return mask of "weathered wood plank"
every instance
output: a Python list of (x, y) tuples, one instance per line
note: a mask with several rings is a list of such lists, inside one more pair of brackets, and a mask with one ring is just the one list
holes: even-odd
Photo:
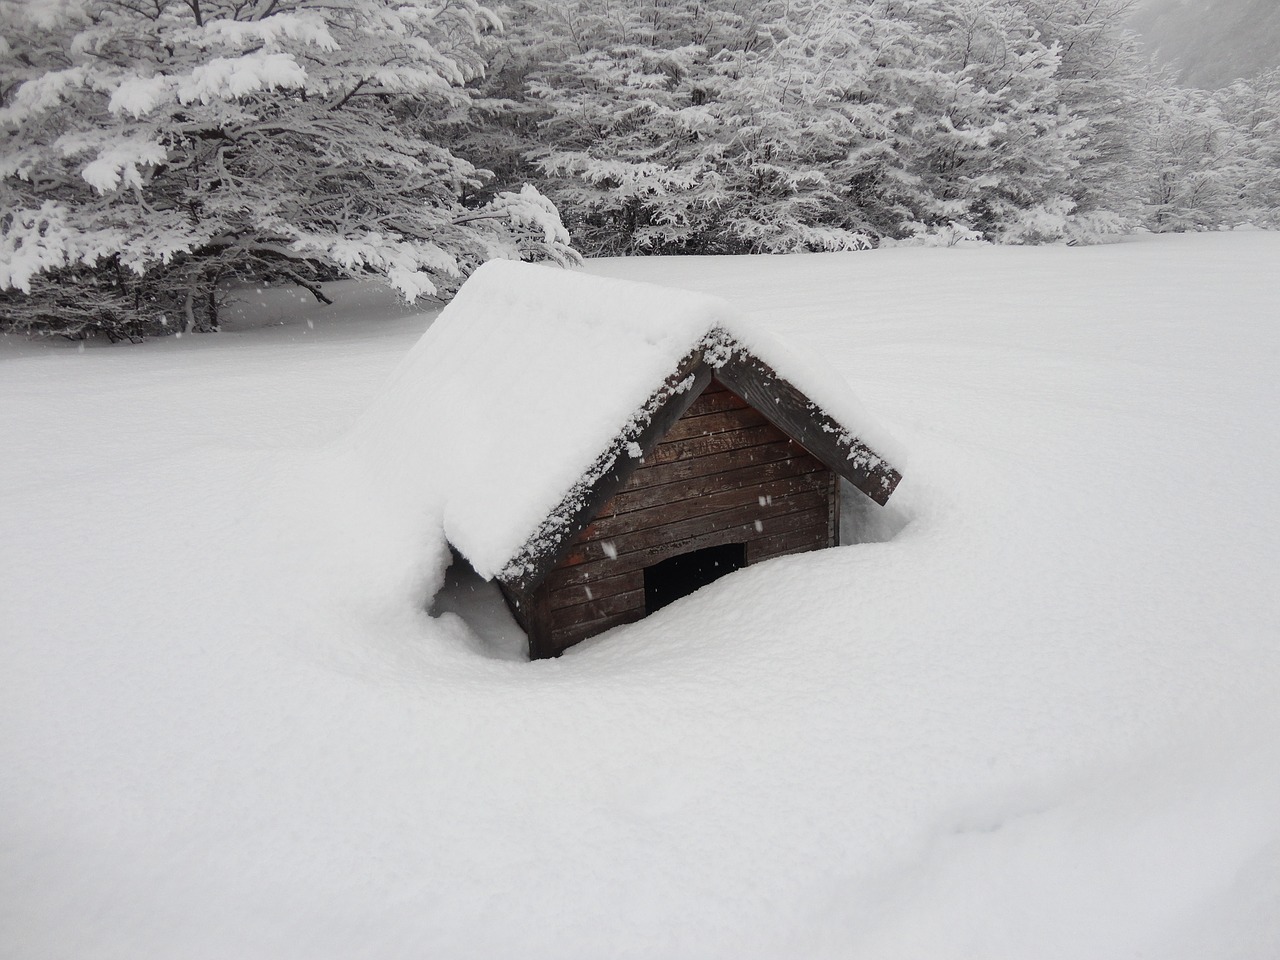
[(574, 544), (562, 562), (566, 565), (587, 562), (605, 557), (622, 555), (664, 543), (728, 527), (737, 527), (747, 524), (757, 526), (756, 535), (764, 535), (774, 520), (788, 514), (818, 508), (824, 511), (823, 527), (825, 531), (827, 499), (825, 492), (811, 490), (773, 499), (771, 505), (762, 508), (755, 502), (654, 527), (648, 527), (597, 540), (580, 541)]
[(751, 565), (778, 556), (821, 549), (827, 546), (827, 536), (824, 528), (816, 523), (808, 527), (749, 542), (747, 546), (747, 564)]
[(690, 415), (687, 411), (663, 438), (660, 444), (665, 444), (689, 438), (742, 429), (762, 425), (768, 422), (760, 412), (748, 406), (736, 409), (701, 415)]
[(549, 591), (542, 584), (528, 594), (528, 626), (526, 630), (530, 660), (546, 658), (559, 655), (564, 647), (557, 647), (550, 637), (551, 613), (548, 602)]
[(742, 467), (792, 458), (807, 454), (800, 445), (792, 441), (780, 441), (678, 462), (643, 466), (632, 473), (622, 490), (629, 491), (659, 484), (664, 484), (705, 475), (725, 472)]
[(522, 591), (513, 589), (505, 584), (499, 583), (499, 589), (509, 609), (520, 626), (527, 634), (531, 628), (531, 608), (532, 604), (530, 595)]
[(719, 410), (736, 410), (749, 404), (717, 379), (712, 370), (712, 379), (695, 400), (689, 408), (691, 416), (700, 416), (704, 413), (713, 413)]
[(855, 437), (848, 436), (846, 429), (817, 407), (797, 388), (755, 357), (737, 350), (730, 360), (717, 370), (716, 377), (734, 392), (746, 399), (784, 432), (799, 441), (804, 447), (878, 503), (885, 504), (901, 479), (901, 475), (881, 457)]
[(613, 577), (606, 577), (592, 581), (590, 584), (581, 584), (559, 590), (551, 589), (549, 599), (550, 607), (554, 610), (624, 593), (643, 589), (643, 571), (635, 570)]
[(826, 546), (831, 547), (839, 543), (840, 493), (839, 477), (833, 472), (829, 475), (828, 482), (829, 508), (828, 519), (828, 534)]
[(742, 429), (692, 437), (676, 441), (659, 443), (643, 460), (643, 466), (655, 466), (682, 460), (706, 456), (731, 450), (786, 440), (786, 435), (770, 422)]
[(713, 391), (711, 385), (696, 399), (689, 409), (688, 416), (698, 416), (711, 413), (745, 408), (749, 406), (747, 401), (712, 380), (712, 385), (717, 385), (717, 390)]
[(643, 577), (641, 574), (641, 588), (579, 604), (554, 609), (550, 612), (551, 628), (552, 634), (564, 627), (606, 618), (638, 610), (642, 615), (645, 607), (645, 595), (643, 587)]
[(746, 486), (736, 486), (703, 495), (657, 504), (651, 507), (618, 515), (603, 516), (583, 530), (577, 539), (581, 542), (615, 537), (632, 531), (663, 526), (694, 517), (716, 513), (736, 507), (753, 506), (764, 516), (769, 512), (768, 502), (775, 498), (784, 498), (807, 492), (819, 493), (829, 499), (831, 471), (823, 470), (812, 473), (782, 478)]
[(721, 473), (692, 478), (669, 484), (642, 487), (619, 492), (605, 507), (600, 516), (615, 516), (665, 503), (703, 496), (718, 491), (738, 488), (788, 477), (829, 471), (810, 455), (804, 453), (798, 457), (738, 468)]
[(723, 545), (729, 543), (748, 543), (765, 535), (777, 535), (810, 527), (825, 534), (826, 514), (825, 505), (815, 509), (774, 517), (764, 531), (756, 531), (753, 522), (711, 531), (619, 555), (614, 558), (605, 557), (558, 568), (548, 575), (547, 582), (553, 590), (561, 589), (591, 581), (598, 576), (612, 576), (633, 570), (638, 570), (667, 558), (707, 547)]
[(588, 622), (560, 627), (552, 632), (550, 642), (556, 649), (557, 656), (570, 646), (613, 627), (642, 619), (644, 615), (643, 605), (638, 611), (627, 612)]

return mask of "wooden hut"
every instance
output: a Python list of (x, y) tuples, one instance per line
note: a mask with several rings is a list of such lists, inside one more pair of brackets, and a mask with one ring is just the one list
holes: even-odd
[[(485, 577), (495, 580), (528, 638), (530, 658), (556, 657), (569, 646), (609, 628), (636, 620), (731, 571), (774, 557), (835, 545), (839, 534), (839, 477), (883, 505), (901, 476), (863, 437), (873, 428), (840, 378), (813, 360), (802, 360), (742, 320), (723, 300), (521, 263), (488, 264), (470, 278), (420, 348), (452, 359), (447, 376), (483, 409), (453, 431), (475, 444), (503, 437), (444, 477), (458, 510), (445, 509), (445, 529), (451, 543)], [(484, 351), (506, 366), (497, 374), (465, 349), (505, 343), (508, 349)], [(435, 404), (445, 403), (446, 383)]]

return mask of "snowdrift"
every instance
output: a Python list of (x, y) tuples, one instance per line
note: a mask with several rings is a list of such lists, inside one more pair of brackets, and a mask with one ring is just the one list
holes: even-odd
[(910, 521), (892, 541), (770, 560), (547, 662), (509, 660), (500, 608), (456, 579), (472, 619), (422, 609), (448, 564), (436, 516), (405, 517), (345, 438), (431, 318), (376, 319), (336, 328), (318, 311), (271, 328), (120, 349), (0, 348), (0, 556), (6, 575), (0, 594), (0, 952), (19, 957), (706, 957), (1269, 958), (1280, 955), (1280, 590), (1280, 537), (1277, 235), (1241, 233), (1147, 239), (1100, 248), (895, 250), (801, 257), (593, 262), (592, 274), (688, 288), (747, 307), (749, 321), (823, 355), (913, 458), (894, 500)]

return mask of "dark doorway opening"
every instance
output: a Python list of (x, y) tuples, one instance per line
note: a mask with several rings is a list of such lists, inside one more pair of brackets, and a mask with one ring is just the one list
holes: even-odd
[(710, 547), (673, 557), (644, 569), (644, 580), (646, 615), (651, 613), (687, 595), (725, 575), (746, 565), (746, 544), (728, 544), (721, 546)]

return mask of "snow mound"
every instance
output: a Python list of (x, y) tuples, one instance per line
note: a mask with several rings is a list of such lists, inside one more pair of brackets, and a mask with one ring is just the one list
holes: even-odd
[(891, 508), (912, 518), (892, 541), (784, 557), (738, 571), (642, 620), (532, 664), (494, 588), (450, 573), (453, 604), (421, 609), (448, 560), (436, 525), (425, 536), (388, 508), (347, 446), (336, 446), (428, 326), (379, 291), (300, 314), (265, 290), (230, 333), (111, 346), (0, 337), (0, 769), (0, 956), (19, 958), (267, 958), (277, 960), (642, 957), (839, 960), (1276, 960), (1280, 946), (1280, 457), (1279, 232), (1154, 235), (1103, 247), (905, 249), (786, 257), (622, 258), (590, 262), (590, 273), (696, 289), (747, 305), (753, 320), (830, 361), (913, 453)]

